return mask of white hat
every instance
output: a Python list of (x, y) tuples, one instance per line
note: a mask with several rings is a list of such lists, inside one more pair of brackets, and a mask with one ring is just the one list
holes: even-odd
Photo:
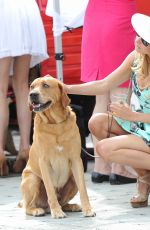
[(133, 15), (131, 21), (133, 27), (137, 34), (142, 38), (149, 43), (150, 43), (150, 17), (139, 13), (137, 13)]

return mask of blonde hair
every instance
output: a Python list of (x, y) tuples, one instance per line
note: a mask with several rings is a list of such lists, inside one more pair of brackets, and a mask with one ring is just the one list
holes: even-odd
[(144, 54), (136, 53), (135, 60), (132, 67), (130, 68), (137, 73), (137, 79), (139, 84), (139, 88), (142, 89), (144, 89), (150, 87), (150, 81), (146, 81), (147, 76), (148, 78), (149, 73), (149, 69), (148, 67), (150, 63), (150, 60), (147, 54)]

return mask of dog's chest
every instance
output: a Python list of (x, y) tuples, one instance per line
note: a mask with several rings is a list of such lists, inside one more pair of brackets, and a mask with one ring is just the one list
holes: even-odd
[(58, 152), (55, 156), (55, 158), (53, 158), (50, 160), (51, 166), (51, 171), (50, 169), (51, 173), (50, 171), (52, 177), (53, 185), (57, 188), (63, 187), (64, 185), (67, 181), (70, 175), (70, 165), (71, 167), (70, 163), (69, 159), (68, 159), (62, 155), (63, 156), (58, 156), (59, 153)]
[(56, 145), (55, 148), (58, 154), (59, 153), (63, 153), (64, 149), (64, 146), (60, 145)]

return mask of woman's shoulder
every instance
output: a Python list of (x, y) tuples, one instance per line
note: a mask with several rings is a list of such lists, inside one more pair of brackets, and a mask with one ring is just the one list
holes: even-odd
[(136, 58), (136, 51), (135, 50), (130, 53), (129, 54), (127, 57), (127, 60), (132, 64)]
[(126, 66), (126, 68), (131, 69), (132, 65), (133, 66), (136, 59), (136, 51), (132, 51), (132, 52), (128, 54), (128, 55), (125, 59), (123, 63), (123, 66)]

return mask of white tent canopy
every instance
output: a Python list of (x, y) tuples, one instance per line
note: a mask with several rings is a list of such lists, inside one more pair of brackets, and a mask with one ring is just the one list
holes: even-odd
[(72, 28), (76, 28), (82, 26), (83, 24), (85, 10), (88, 2), (88, 0), (48, 0), (46, 10), (46, 15), (53, 17), (54, 20), (53, 27), (54, 36), (58, 36), (62, 34), (66, 29), (66, 26)]
[(79, 27), (83, 25), (85, 11), (88, 1), (89, 0), (48, 0), (46, 8), (46, 15), (53, 17), (53, 30), (54, 42), (55, 52), (56, 66), (57, 78), (63, 82), (63, 68), (62, 63), (63, 59), (62, 42), (62, 38), (61, 36), (64, 31), (66, 31), (66, 27), (71, 28), (75, 28)]

